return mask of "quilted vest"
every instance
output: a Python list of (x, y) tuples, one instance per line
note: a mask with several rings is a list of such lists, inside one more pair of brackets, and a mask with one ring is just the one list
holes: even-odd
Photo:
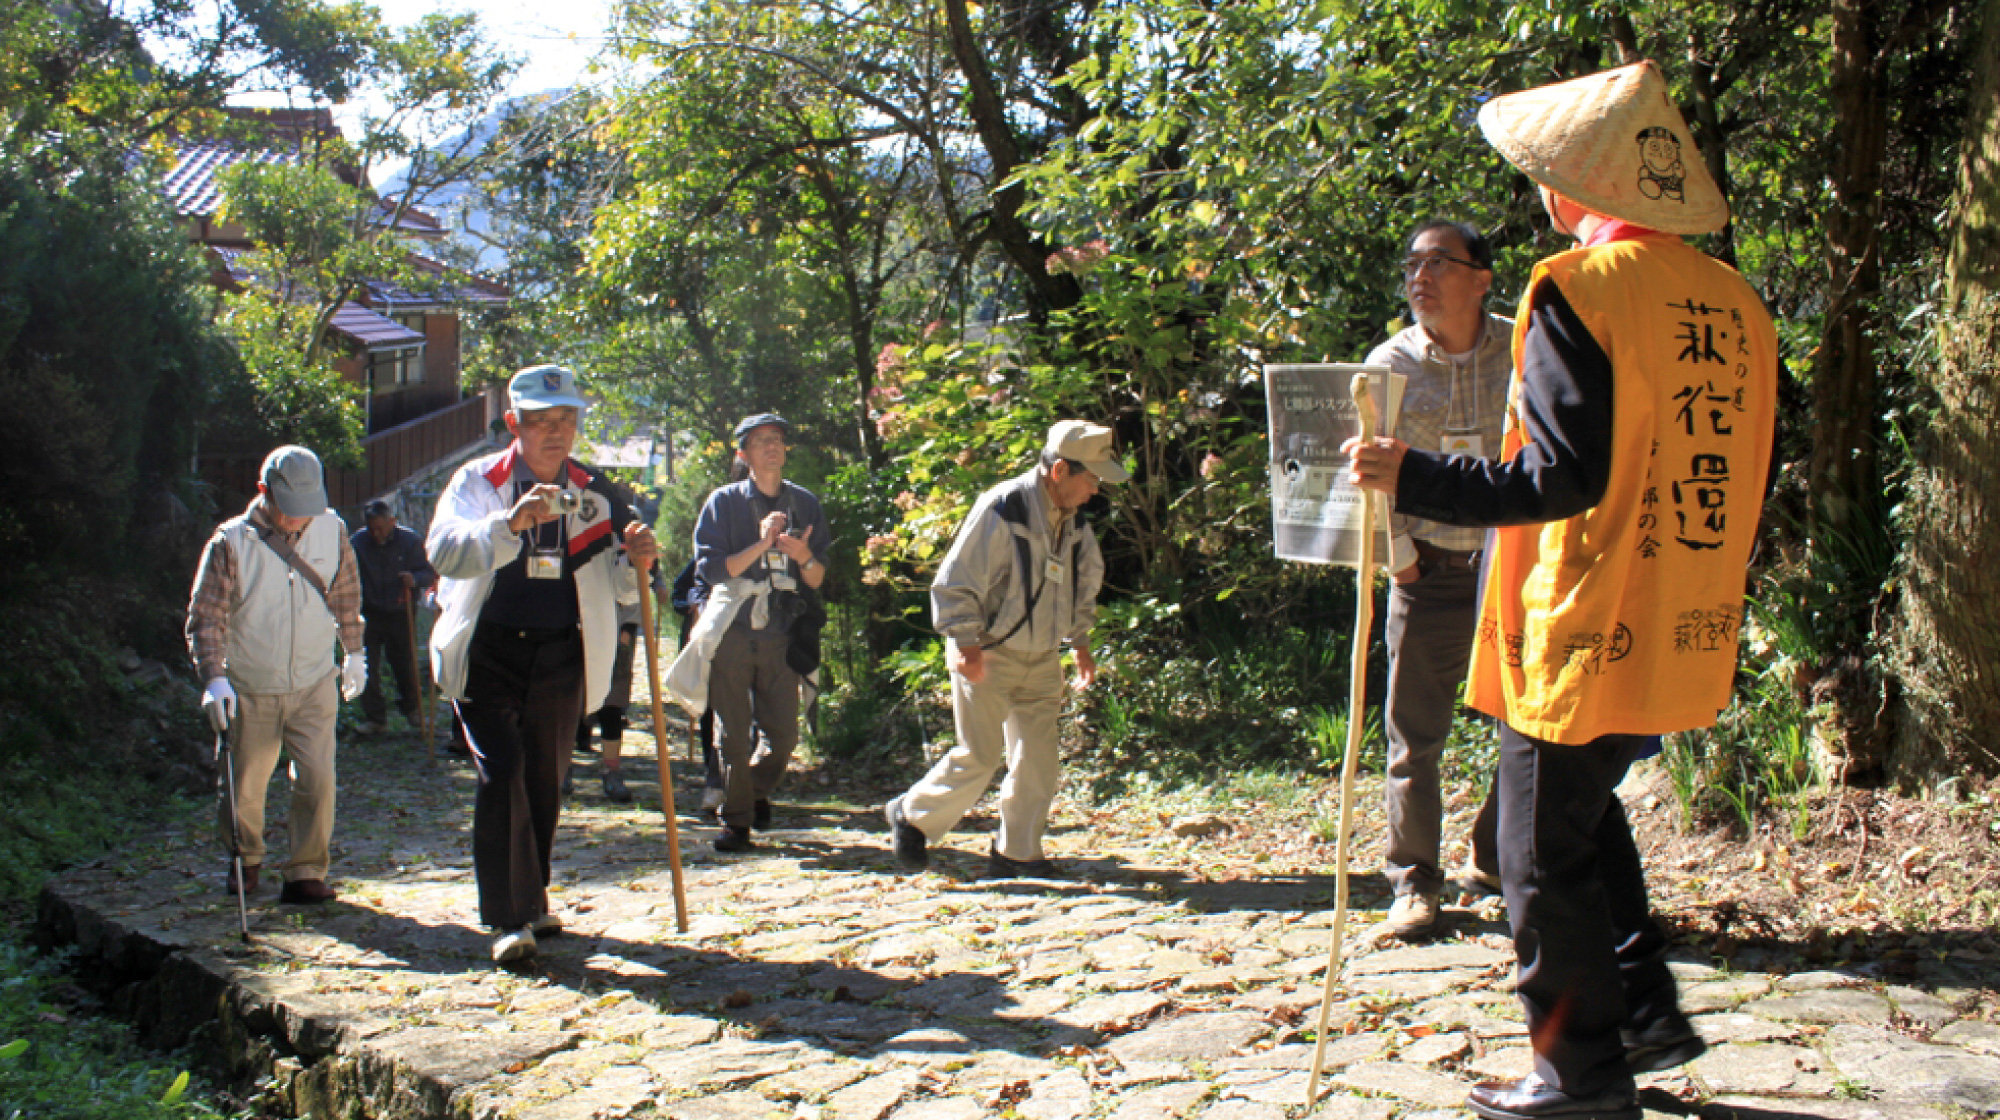
[[(320, 594), (262, 539), (244, 515), (228, 521), (222, 530), (236, 562), (237, 584), (228, 627), (225, 667), (233, 687), (242, 692), (261, 695), (285, 695), (318, 683), (334, 670), (333, 647), (338, 631), (337, 621)], [(313, 518), (295, 547), (301, 558), (331, 587), (338, 566), (340, 541), (347, 535), (340, 517), (328, 512)]]

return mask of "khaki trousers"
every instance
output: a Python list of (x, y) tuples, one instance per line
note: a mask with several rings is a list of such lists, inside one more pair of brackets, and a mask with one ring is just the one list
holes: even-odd
[(999, 791), (1000, 829), (994, 850), (1011, 860), (1028, 861), (1043, 859), (1042, 839), (1059, 781), (1058, 723), (1065, 683), (1059, 651), (1023, 654), (1000, 647), (985, 651), (985, 678), (976, 686), (952, 674), (954, 716), (958, 742), (901, 800), (906, 820), (934, 841), (953, 829), (983, 794), (994, 773), (1004, 763), (1008, 771)]
[[(289, 858), (282, 868), (285, 881), (323, 880), (327, 873), (336, 797), (335, 730), (338, 701), (336, 670), (314, 685), (289, 694), (269, 695), (238, 693), (237, 716), (231, 728), (234, 761), (236, 814), (234, 836), (239, 837), (244, 865), (261, 866), (265, 861), (265, 804), (269, 783), (282, 747), (290, 762)], [(218, 806), (219, 834), (226, 851), (232, 846), (232, 823), (226, 796)]]

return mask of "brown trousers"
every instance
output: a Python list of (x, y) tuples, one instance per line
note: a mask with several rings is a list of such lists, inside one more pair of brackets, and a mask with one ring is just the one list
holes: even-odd
[(238, 715), (231, 728), (237, 814), (232, 828), (227, 797), (218, 806), (219, 835), (226, 850), (238, 840), (245, 866), (261, 866), (265, 861), (265, 804), (269, 785), (281, 748), (290, 758), (289, 860), (282, 866), (286, 881), (323, 880), (327, 874), (336, 798), (335, 725), (338, 706), (337, 670), (317, 683), (293, 693), (276, 695), (238, 694)]

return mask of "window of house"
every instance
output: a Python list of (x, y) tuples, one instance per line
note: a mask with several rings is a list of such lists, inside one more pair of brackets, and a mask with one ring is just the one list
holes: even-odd
[(413, 348), (376, 352), (370, 355), (370, 382), (375, 393), (388, 392), (423, 384), (424, 378), (423, 349)]

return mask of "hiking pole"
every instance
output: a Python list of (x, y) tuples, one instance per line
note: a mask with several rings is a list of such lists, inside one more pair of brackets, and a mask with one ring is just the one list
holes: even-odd
[(639, 604), (649, 689), (659, 787), (666, 821), (669, 858), (678, 932), (685, 934), (689, 929), (688, 909), (685, 892), (674, 790), (672, 783), (670, 753), (663, 738), (664, 720), (651, 587), (652, 564), (646, 564), (639, 570)]
[(247, 904), (244, 865), (242, 860), (240, 830), (234, 782), (233, 753), (228, 744), (227, 730), (217, 730), (216, 755), (223, 762), (226, 797), (226, 807), (230, 817), (232, 873), (239, 910), (241, 939), (247, 945), (251, 940), (247, 923)]
[[(1360, 562), (1357, 572), (1357, 612), (1351, 664), (1350, 700), (1347, 719), (1347, 740), (1342, 762), (1336, 856), (1336, 895), (1329, 956), (1324, 982), (1308, 1091), (1308, 1105), (1317, 1099), (1326, 1049), (1331, 1005), (1342, 951), (1349, 890), (1348, 871), (1354, 777), (1363, 737), (1367, 662), (1373, 609), (1373, 558), (1375, 495), (1363, 489), (1360, 523)], [(1349, 386), (1359, 417), (1361, 441), (1371, 440), (1375, 435), (1376, 415), (1367, 373), (1356, 373)]]
[(413, 589), (405, 589), (406, 617), (408, 627), (413, 689), (416, 693), (416, 703), (419, 710), (419, 726), (423, 744), (426, 750), (431, 749), (430, 715), (422, 680), (423, 676), (422, 665), (418, 658), (417, 625), (417, 611)]

